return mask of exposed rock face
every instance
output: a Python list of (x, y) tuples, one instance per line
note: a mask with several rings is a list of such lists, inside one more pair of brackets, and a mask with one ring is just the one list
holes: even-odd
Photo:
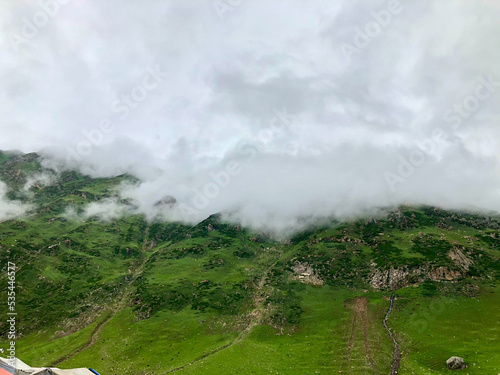
[(449, 358), (446, 362), (448, 369), (454, 370), (458, 370), (466, 368), (465, 362), (463, 358), (455, 356)]
[(447, 254), (450, 260), (451, 260), (464, 271), (468, 271), (470, 266), (473, 264), (473, 260), (464, 254), (462, 250), (458, 248), (455, 248), (451, 250)]
[(441, 266), (431, 270), (428, 274), (428, 278), (434, 281), (443, 281), (441, 280), (452, 281), (458, 279), (462, 277), (462, 273), (459, 271), (450, 269), (446, 267)]
[(423, 282), (423, 275), (426, 271), (421, 267), (411, 269), (403, 268), (391, 268), (387, 270), (376, 270), (371, 276), (370, 281), (370, 285), (376, 289), (385, 288), (395, 289), (403, 287), (412, 284), (412, 282), (418, 282), (422, 278)]
[(430, 279), (433, 281), (453, 281), (462, 278), (463, 274), (459, 271), (444, 267), (431, 268), (430, 265), (426, 265), (412, 268), (402, 267), (396, 268), (392, 267), (386, 270), (376, 270), (371, 274), (369, 282), (371, 286), (377, 289), (386, 288), (393, 290), (417, 283), (421, 283), (426, 279)]
[(324, 281), (316, 274), (312, 266), (306, 263), (296, 262), (292, 268), (294, 275), (290, 278), (296, 279), (305, 284), (316, 285), (323, 285)]

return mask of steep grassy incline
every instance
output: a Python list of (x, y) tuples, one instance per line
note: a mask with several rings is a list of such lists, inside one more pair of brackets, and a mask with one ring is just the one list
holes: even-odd
[[(389, 374), (392, 365), (393, 342), (382, 324), (393, 290), (396, 296), (388, 324), (401, 349), (400, 374), (447, 374), (445, 362), (450, 355), (463, 356), (469, 365), (468, 374), (498, 373), (500, 338), (499, 288), (500, 222), (498, 218), (442, 210), (434, 207), (402, 207), (381, 213), (377, 217), (348, 222), (332, 221), (305, 231), (286, 241), (280, 242), (238, 226), (222, 222), (217, 214), (194, 226), (177, 223), (147, 222), (141, 215), (129, 216), (104, 222), (94, 217), (76, 218), (68, 214), (68, 206), (78, 215), (90, 204), (112, 197), (124, 205), (131, 204), (117, 197), (115, 189), (122, 181), (135, 181), (128, 176), (97, 180), (74, 172), (57, 173), (42, 168), (38, 156), (0, 153), (0, 179), (10, 187), (9, 198), (32, 203), (33, 207), (26, 217), (0, 222), (0, 264), (4, 271), (8, 260), (17, 264), (17, 286), (18, 330), (22, 336), (18, 342), (18, 355), (25, 361), (36, 366), (95, 367), (102, 375), (191, 374), (345, 374)], [(0, 274), (2, 310), (6, 313), (6, 272)], [(3, 339), (8, 328), (3, 318), (0, 327)]]

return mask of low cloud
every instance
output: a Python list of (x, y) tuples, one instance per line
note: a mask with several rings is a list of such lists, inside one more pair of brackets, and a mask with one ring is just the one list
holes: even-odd
[(0, 222), (11, 219), (19, 217), (25, 214), (31, 207), (29, 204), (26, 204), (19, 201), (13, 200), (8, 199), (6, 195), (8, 192), (8, 188), (4, 182), (0, 181)]
[(117, 199), (107, 199), (97, 202), (93, 202), (87, 205), (84, 209), (82, 216), (85, 218), (99, 218), (100, 220), (107, 221), (125, 216), (126, 215), (132, 213), (132, 211), (124, 205), (120, 203)]
[(91, 219), (95, 219), (107, 222), (129, 215), (134, 214), (139, 212), (133, 208), (122, 203), (116, 198), (109, 198), (98, 201), (89, 203), (82, 207), (77, 208), (71, 204), (67, 206), (62, 216), (69, 220), (81, 222)]
[(29, 191), (33, 187), (40, 188), (51, 185), (55, 183), (59, 177), (57, 173), (51, 171), (49, 172), (48, 171), (41, 173), (36, 173), (29, 176), (23, 188), (25, 192)]
[[(410, 163), (405, 161), (413, 148), (380, 149), (368, 145), (358, 148), (345, 146), (320, 155), (298, 155), (293, 157), (273, 154), (256, 154), (255, 159), (238, 158), (236, 154), (213, 167), (203, 170), (183, 179), (170, 178), (168, 173), (161, 174), (156, 178), (120, 189), (122, 197), (132, 199), (140, 212), (145, 213), (150, 219), (157, 218), (197, 222), (216, 212), (222, 212), (226, 218), (257, 229), (283, 233), (302, 228), (312, 222), (330, 217), (342, 219), (375, 213), (381, 208), (405, 204), (430, 204), (452, 209), (493, 210), (500, 211), (500, 190), (493, 187), (500, 186), (499, 166), (497, 160), (490, 157), (474, 156), (460, 144), (449, 146), (441, 156), (430, 156), (397, 186), (395, 192), (388, 184), (384, 174), (388, 170), (396, 171)], [(231, 163), (236, 163), (241, 170), (233, 176), (227, 172), (227, 166)], [(158, 204), (166, 196), (176, 197), (176, 204)]]

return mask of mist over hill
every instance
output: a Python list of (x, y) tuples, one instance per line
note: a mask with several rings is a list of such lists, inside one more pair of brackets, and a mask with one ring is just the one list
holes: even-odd
[(1, 0), (0, 9), (0, 316), (0, 351), (37, 367), (90, 368), (102, 375), (149, 375), (390, 374), (439, 375), (459, 368), (469, 375), (498, 374), (500, 367), (500, 287), (500, 132), (499, 128), (500, 70), (500, 6), (496, 0), (467, 1), (325, 0), (300, 1), (232, 0), (185, 1), (169, 0), (49, 0), (35, 1)]
[(452, 209), (473, 208), (499, 210), (498, 115), (499, 58), (497, 24), (499, 6), (493, 1), (388, 2), (316, 1), (306, 6), (298, 0), (272, 4), (262, 1), (221, 6), (220, 2), (208, 2), (195, 6), (174, 1), (151, 1), (144, 9), (131, 0), (60, 5), (45, 27), (24, 36), (40, 6), (7, 0), (0, 18), (9, 30), (0, 39), (4, 47), (0, 149), (21, 149), (24, 153), (37, 152), (69, 169), (94, 177), (112, 177), (126, 173), (137, 177), (142, 183), (123, 190), (121, 194), (135, 200), (141, 212), (152, 218), (158, 215), (155, 203), (170, 195), (186, 208), (173, 216), (197, 223), (215, 212), (226, 212), (245, 225), (279, 230), (299, 226), (297, 218), (353, 217), (367, 210), (409, 204), (429, 204)]
[[(498, 327), (488, 323), (498, 319), (497, 305), (500, 249), (500, 217), (426, 206), (402, 206), (370, 212), (349, 220), (327, 215), (321, 221), (305, 219), (282, 232), (247, 227), (218, 213), (193, 224), (173, 220), (169, 215), (179, 204), (172, 195), (155, 202), (156, 216), (145, 216), (133, 198), (124, 198), (123, 187), (137, 186), (137, 178), (127, 175), (96, 179), (76, 171), (47, 169), (39, 155), (0, 152), (0, 178), (4, 184), (0, 230), (0, 268), (15, 263), (18, 355), (35, 366), (86, 367), (98, 368), (101, 374), (137, 374), (136, 366), (151, 368), (143, 374), (167, 374), (174, 370), (189, 373), (248, 373), (248, 369), (310, 373), (319, 369), (356, 374), (366, 370), (388, 372), (391, 366), (413, 371), (430, 368), (440, 374), (449, 355), (462, 355), (468, 363), (481, 363), (477, 370), (497, 368), (498, 363), (493, 356), (498, 346)], [(397, 356), (382, 323), (393, 291), (390, 325), (404, 354)], [(250, 346), (255, 354), (251, 364), (245, 361)], [(2, 338), (10, 327), (0, 322)], [(7, 273), (1, 274), (0, 283), (7, 283)]]
[[(249, 194), (258, 193), (260, 187), (249, 183), (247, 187), (243, 187), (233, 179), (241, 176), (233, 171), (241, 171), (242, 167), (232, 160), (224, 170), (210, 172), (204, 175), (209, 182), (199, 188), (191, 189), (179, 183), (180, 188), (192, 195), (187, 199), (181, 194), (175, 196), (167, 183), (161, 184), (156, 180), (141, 180), (137, 177), (129, 174), (97, 178), (96, 181), (106, 179), (120, 182), (113, 185), (106, 195), (97, 197), (90, 195), (85, 207), (79, 207), (70, 201), (61, 206), (68, 218), (79, 220), (94, 217), (107, 221), (133, 215), (144, 215), (147, 221), (171, 222), (176, 221), (195, 225), (215, 213), (222, 215), (225, 221), (264, 232), (282, 239), (287, 238), (302, 230), (335, 220), (351, 220), (359, 218), (383, 217), (398, 206), (397, 200), (378, 201), (365, 194), (363, 205), (356, 197), (351, 200), (347, 197), (342, 200), (331, 191), (324, 198), (315, 195), (312, 201), (308, 200), (306, 189), (319, 189), (327, 193), (326, 186), (316, 187), (312, 179), (304, 183), (294, 180), (288, 187), (283, 184), (278, 186), (268, 185), (267, 188), (275, 192), (268, 198), (269, 190), (263, 192), (255, 199), (243, 204), (248, 197), (237, 195), (234, 189), (248, 189)], [(78, 171), (70, 170), (63, 164), (49, 158), (40, 156), (36, 153), (24, 154), (18, 152), (0, 151), (3, 160), (0, 169), (3, 208), (2, 213), (4, 219), (20, 216), (35, 208), (39, 196), (44, 196), (45, 189), (50, 191), (61, 186), (71, 176), (79, 175), (88, 180), (93, 178)], [(446, 209), (465, 209), (471, 212), (495, 216), (496, 212), (491, 206), (487, 210), (479, 205), (447, 201), (439, 207)], [(235, 194), (223, 205), (224, 211), (212, 211), (232, 190)], [(398, 204), (418, 206), (429, 201), (414, 198)], [(289, 170), (283, 172), (282, 181), (293, 172)], [(287, 196), (278, 194), (283, 188), (288, 192)], [(369, 190), (372, 185), (365, 185)]]

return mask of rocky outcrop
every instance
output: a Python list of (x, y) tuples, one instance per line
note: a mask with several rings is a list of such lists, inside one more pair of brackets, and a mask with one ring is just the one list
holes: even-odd
[(446, 362), (448, 369), (453, 370), (458, 370), (466, 368), (465, 362), (463, 358), (455, 356), (449, 358)]
[(370, 285), (377, 289), (388, 288), (393, 290), (407, 286), (419, 281), (425, 279), (423, 276), (426, 270), (421, 267), (411, 269), (404, 267), (395, 268), (391, 267), (391, 268), (384, 270), (377, 269), (370, 277)]
[(455, 248), (451, 250), (450, 250), (447, 255), (450, 260), (452, 261), (464, 271), (468, 271), (470, 267), (473, 263), (473, 261), (471, 258), (464, 254), (463, 249), (459, 248)]
[(430, 270), (427, 275), (430, 280), (435, 281), (452, 281), (460, 278), (464, 275), (459, 271), (450, 269), (451, 268), (441, 266)]
[(305, 284), (314, 285), (324, 285), (324, 280), (319, 277), (315, 272), (312, 266), (307, 263), (303, 263), (297, 262), (291, 267), (294, 273), (290, 278), (297, 280)]
[(424, 266), (410, 268), (408, 267), (400, 267), (396, 268), (392, 267), (386, 270), (376, 269), (370, 276), (369, 283), (373, 288), (378, 289), (387, 288), (393, 290), (405, 287), (414, 284), (423, 282), (427, 279), (434, 281), (452, 281), (457, 280), (463, 277), (463, 273), (457, 270), (442, 266), (433, 268), (429, 265), (422, 265)]

